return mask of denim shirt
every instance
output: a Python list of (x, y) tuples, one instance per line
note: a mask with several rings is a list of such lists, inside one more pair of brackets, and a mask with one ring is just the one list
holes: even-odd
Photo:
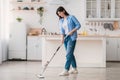
[[(72, 31), (75, 27), (78, 31), (79, 30), (81, 26), (79, 22), (76, 18), (76, 17), (72, 15), (68, 15), (70, 16), (67, 16), (68, 26), (68, 32)], [(61, 18), (59, 21), (60, 33), (63, 35), (68, 35), (64, 33), (66, 32), (65, 31), (62, 25), (64, 21), (64, 18)], [(76, 40), (77, 36), (77, 31), (76, 31), (70, 36), (73, 41)]]

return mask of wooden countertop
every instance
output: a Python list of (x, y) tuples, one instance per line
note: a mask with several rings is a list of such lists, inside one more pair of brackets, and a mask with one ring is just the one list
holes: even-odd
[[(80, 37), (99, 37), (112, 38), (120, 38), (120, 35), (78, 35), (78, 39)], [(39, 35), (39, 37), (54, 37), (58, 38), (62, 36), (60, 35)]]

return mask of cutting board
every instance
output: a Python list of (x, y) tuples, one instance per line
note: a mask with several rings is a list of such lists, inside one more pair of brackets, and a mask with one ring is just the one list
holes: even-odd
[(115, 30), (119, 29), (119, 25), (118, 21), (114, 21), (113, 26), (114, 30)]

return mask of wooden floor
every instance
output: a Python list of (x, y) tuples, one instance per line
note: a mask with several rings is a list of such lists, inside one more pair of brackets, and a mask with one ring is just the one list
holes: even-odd
[(41, 68), (42, 70), (41, 63), (42, 62), (33, 62), (27, 61), (29, 62), (23, 61), (6, 61), (8, 62), (4, 62), (1, 66), (0, 64), (0, 80), (120, 80), (120, 63), (116, 62), (107, 62), (107, 68), (78, 68), (79, 74), (75, 75), (70, 74), (69, 76), (64, 77), (60, 77), (59, 74), (63, 69), (64, 68), (60, 68), (58, 67), (52, 68), (48, 67), (44, 75), (46, 77), (43, 79), (41, 79), (35, 76), (38, 74), (40, 74)]

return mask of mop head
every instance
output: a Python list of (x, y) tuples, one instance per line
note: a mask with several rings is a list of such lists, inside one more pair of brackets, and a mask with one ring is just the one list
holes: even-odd
[(37, 77), (42, 79), (45, 78), (42, 74), (43, 74), (46, 69), (47, 65), (48, 67), (49, 61), (47, 61), (47, 63), (43, 66), (45, 66), (41, 74), (39, 75), (37, 75)]
[(41, 74), (36, 76), (39, 78), (46, 78)]

